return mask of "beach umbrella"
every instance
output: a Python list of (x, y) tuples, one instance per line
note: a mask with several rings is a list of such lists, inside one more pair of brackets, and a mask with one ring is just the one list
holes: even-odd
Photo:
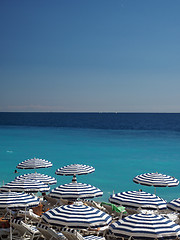
[(49, 185), (56, 184), (57, 182), (57, 180), (53, 177), (43, 174), (37, 173), (38, 172), (34, 173), (31, 173), (18, 176), (15, 178), (16, 180), (29, 179), (30, 179), (43, 182), (44, 183)]
[(6, 208), (13, 209), (22, 208), (33, 207), (38, 206), (39, 202), (39, 199), (36, 197), (25, 193), (9, 192), (3, 192), (5, 193), (0, 193), (0, 209), (4, 209)]
[(0, 188), (1, 191), (21, 192), (48, 192), (50, 189), (49, 185), (45, 184), (42, 182), (30, 179), (23, 179), (21, 180), (15, 180), (8, 183), (4, 185)]
[(144, 174), (138, 175), (135, 177), (133, 179), (134, 182), (142, 185), (158, 187), (174, 187), (179, 185), (179, 181), (175, 178), (164, 174), (158, 173), (146, 173)]
[(28, 159), (18, 164), (17, 167), (19, 169), (31, 169), (46, 168), (52, 167), (52, 163), (44, 159), (36, 158), (32, 158), (34, 159)]
[(83, 175), (91, 173), (95, 171), (95, 170), (96, 169), (91, 166), (80, 164), (70, 164), (72, 165), (68, 165), (60, 168), (56, 170), (55, 174), (59, 175), (72, 176), (73, 176), (73, 180), (72, 181), (76, 182), (76, 175)]
[(133, 214), (135, 215), (130, 215), (121, 220), (117, 221), (113, 223), (109, 226), (109, 230), (112, 237), (113, 237), (113, 235), (118, 238), (122, 237), (128, 237), (128, 240), (133, 239), (154, 239), (158, 240), (163, 239), (161, 240), (168, 239), (179, 239), (180, 233), (180, 226), (176, 224), (172, 221), (160, 215), (148, 214)]
[(50, 224), (62, 227), (67, 226), (65, 227), (80, 228), (95, 228), (102, 227), (106, 226), (110, 224), (112, 220), (111, 216), (100, 210), (96, 208), (92, 207), (90, 207), (81, 203), (75, 202), (77, 203), (75, 203), (71, 205), (64, 205), (50, 210), (46, 212), (42, 215), (42, 220)]
[(22, 193), (10, 192), (6, 192), (8, 193), (0, 193), (0, 209), (10, 209), (10, 239), (12, 240), (12, 224), (11, 209), (18, 209), (25, 208), (25, 209), (29, 207), (35, 207), (39, 205), (39, 199), (36, 197), (28, 194)]
[(179, 185), (179, 181), (175, 178), (174, 177), (159, 173), (155, 172), (157, 173), (147, 173), (139, 175), (133, 178), (133, 181), (138, 184), (149, 186), (154, 186), (156, 192), (156, 187), (174, 187)]
[(53, 189), (52, 189), (49, 195), (52, 197), (56, 198), (73, 199), (83, 199), (90, 198), (99, 197), (103, 195), (103, 193), (100, 189), (88, 184), (83, 183), (71, 182), (72, 183), (61, 185), (60, 186)]
[(119, 205), (123, 205), (123, 206), (140, 208), (151, 209), (158, 209), (160, 210), (165, 209), (167, 208), (167, 204), (166, 201), (159, 197), (154, 194), (147, 193), (143, 191), (126, 191), (128, 192), (123, 192), (111, 195), (109, 199), (110, 202)]
[(180, 198), (176, 199), (175, 199), (171, 201), (168, 203), (167, 202), (167, 207), (172, 210), (175, 211), (180, 212)]

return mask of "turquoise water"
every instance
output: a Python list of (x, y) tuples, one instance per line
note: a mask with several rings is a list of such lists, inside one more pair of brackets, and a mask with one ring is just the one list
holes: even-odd
[[(8, 126), (4, 127), (0, 126), (0, 160), (1, 164), (0, 173), (0, 183), (1, 185), (14, 179), (16, 175), (14, 171), (18, 163), (33, 157), (45, 158), (53, 163), (53, 167), (46, 169), (37, 169), (38, 172), (47, 174), (55, 177), (58, 182), (56, 186), (62, 184), (67, 183), (71, 181), (71, 177), (55, 175), (55, 170), (65, 165), (74, 163), (85, 164), (95, 167), (96, 171), (91, 174), (80, 176), (77, 178), (79, 182), (88, 183), (100, 188), (104, 193), (103, 197), (97, 199), (101, 201), (107, 201), (110, 194), (124, 191), (142, 189), (147, 192), (154, 193), (154, 188), (137, 185), (131, 180), (138, 174), (149, 172), (158, 172), (176, 177), (180, 180), (180, 133), (175, 131), (129, 130), (113, 130), (66, 128), (42, 127), (16, 127)], [(158, 188), (155, 193), (168, 201), (180, 197), (180, 186), (171, 188)], [(35, 170), (18, 170), (19, 174), (29, 173)], [(54, 184), (51, 188), (55, 188)]]

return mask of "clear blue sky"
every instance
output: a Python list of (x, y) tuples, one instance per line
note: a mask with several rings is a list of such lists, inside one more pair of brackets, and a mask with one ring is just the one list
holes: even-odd
[(113, 111), (122, 112), (180, 112), (180, 0), (70, 0), (0, 0), (0, 29), (1, 33), (0, 40), (0, 111), (76, 111), (80, 112), (103, 111), (109, 112)]

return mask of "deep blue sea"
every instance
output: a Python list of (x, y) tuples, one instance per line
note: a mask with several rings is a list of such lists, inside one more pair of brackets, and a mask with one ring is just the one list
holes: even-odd
[[(77, 177), (79, 182), (88, 183), (100, 188), (104, 193), (103, 197), (98, 200), (107, 201), (110, 194), (125, 191), (142, 189), (147, 192), (154, 193), (154, 188), (150, 187), (140, 186), (134, 183), (132, 179), (139, 174), (149, 172), (157, 172), (173, 176), (180, 180), (180, 114), (169, 113), (0, 113), (0, 183), (1, 185), (14, 179), (18, 175), (14, 171), (18, 163), (30, 158), (36, 157), (43, 158), (54, 163), (52, 168), (36, 170), (39, 172), (54, 176), (58, 181), (57, 185), (71, 182), (71, 177), (55, 175), (55, 170), (65, 165), (75, 163), (91, 165), (97, 170), (94, 173)], [(158, 188), (155, 193), (168, 201), (180, 197), (180, 186), (169, 188)], [(29, 173), (35, 170), (18, 170), (19, 174)], [(55, 188), (54, 184), (51, 188)]]

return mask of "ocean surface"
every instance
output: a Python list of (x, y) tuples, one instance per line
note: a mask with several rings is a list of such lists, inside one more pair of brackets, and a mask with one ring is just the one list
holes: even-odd
[[(37, 172), (43, 173), (53, 176), (57, 179), (58, 183), (50, 187), (53, 188), (62, 184), (71, 182), (72, 177), (55, 175), (55, 170), (65, 165), (75, 163), (91, 165), (96, 169), (94, 173), (77, 177), (77, 181), (90, 184), (100, 188), (104, 193), (102, 198), (97, 198), (96, 200), (102, 201), (107, 201), (110, 194), (124, 191), (141, 189), (154, 194), (154, 188), (140, 185), (133, 182), (133, 177), (139, 174), (150, 172), (157, 172), (173, 176), (180, 180), (180, 114), (170, 113), (69, 113), (1, 113), (0, 115), (0, 184), (6, 183), (12, 180), (19, 174), (34, 172), (34, 170), (18, 170), (18, 174), (13, 173), (18, 163), (30, 158), (36, 157), (43, 158), (52, 162), (54, 167), (46, 169), (38, 169)], [(180, 198), (180, 186), (169, 188), (157, 188), (155, 193), (159, 196), (169, 201), (175, 198)]]

